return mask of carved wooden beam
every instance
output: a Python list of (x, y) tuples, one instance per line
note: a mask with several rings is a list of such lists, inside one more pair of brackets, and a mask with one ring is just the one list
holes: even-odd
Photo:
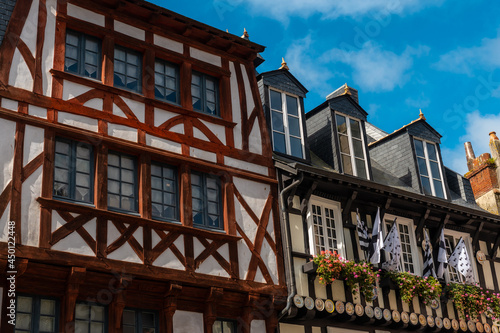
[(489, 254), (489, 255), (491, 259), (495, 259), (496, 253), (498, 248), (500, 244), (500, 234), (497, 234), (496, 240)]
[(222, 298), (223, 292), (223, 288), (211, 287), (209, 295), (207, 298), (205, 308), (204, 315), (205, 333), (212, 333), (213, 324), (217, 318), (217, 302)]
[(162, 310), (166, 325), (165, 333), (173, 333), (173, 316), (177, 308), (177, 297), (181, 294), (182, 290), (182, 286), (171, 282), (168, 282), (167, 290), (164, 296), (163, 306)]
[(64, 310), (63, 308), (64, 316), (64, 321), (63, 325), (67, 325), (73, 322), (74, 320), (75, 306), (77, 297), (78, 297), (80, 285), (84, 282), (86, 274), (86, 268), (80, 267), (72, 267), (67, 279), (66, 289), (66, 293), (64, 299)]
[(303, 197), (301, 201), (300, 208), (301, 213), (303, 216), (305, 215), (307, 211), (310, 198), (313, 192), (316, 188), (318, 184), (318, 182), (316, 181), (314, 181), (306, 193)]
[(243, 325), (241, 325), (241, 332), (244, 333), (250, 333), (250, 324), (253, 319), (253, 310), (254, 310), (259, 299), (260, 295), (256, 293), (249, 293), (247, 297), (247, 299), (244, 306), (242, 317)]
[(347, 224), (347, 218), (350, 213), (352, 204), (353, 202), (356, 198), (358, 193), (357, 191), (353, 191), (351, 195), (347, 201), (344, 207), (342, 214), (342, 222), (343, 224)]
[(115, 288), (114, 290), (110, 290), (115, 294), (113, 301), (111, 305), (112, 309), (112, 316), (111, 320), (113, 320), (114, 326), (116, 329), (120, 329), (122, 324), (122, 318), (124, 309), (126, 305), (126, 289), (132, 281), (132, 277), (127, 275), (121, 275), (114, 278), (118, 278), (115, 284), (110, 283), (110, 288)]
[(485, 221), (481, 222), (475, 233), (473, 237), (472, 244), (473, 250), (475, 253), (478, 249), (479, 251), (478, 244), (479, 240), (479, 236), (484, 226)]
[(439, 244), (440, 238), (441, 233), (444, 228), (449, 221), (450, 215), (448, 214), (446, 214), (443, 220), (443, 222), (440, 226), (437, 233), (433, 236), (433, 238), (431, 242), (432, 243), (434, 248), (437, 249)]
[(429, 207), (424, 214), (420, 219), (417, 227), (415, 231), (415, 235), (417, 240), (417, 243), (420, 244), (423, 238), (423, 229), (425, 222), (429, 216), (430, 212), (430, 211)]

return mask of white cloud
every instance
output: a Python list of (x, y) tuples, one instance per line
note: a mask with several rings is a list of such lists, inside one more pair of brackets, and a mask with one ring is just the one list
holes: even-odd
[(465, 122), (465, 134), (459, 138), (459, 143), (452, 149), (443, 149), (442, 153), (443, 155), (444, 164), (454, 170), (463, 174), (467, 172), (464, 144), (466, 142), (471, 142), (476, 157), (484, 153), (490, 153), (489, 144), (489, 133), (493, 131), (497, 132), (500, 136), (500, 115), (481, 115), (479, 111), (475, 111), (467, 115)]
[(431, 101), (427, 98), (423, 92), (418, 96), (414, 97), (408, 97), (405, 101), (406, 105), (413, 108), (420, 109), (424, 109), (428, 107), (430, 105)]
[(326, 62), (340, 62), (349, 65), (353, 71), (352, 76), (356, 84), (366, 91), (391, 91), (397, 86), (403, 86), (408, 80), (410, 76), (409, 72), (413, 65), (413, 58), (429, 52), (429, 48), (425, 46), (421, 46), (414, 48), (409, 46), (399, 55), (391, 51), (385, 50), (376, 43), (370, 41), (363, 44), (361, 48), (357, 50), (333, 49), (325, 53), (322, 60)]
[[(415, 12), (431, 6), (438, 6), (444, 2), (444, 0), (435, 1), (431, 0), (370, 0), (372, 1), (360, 0), (341, 1), (335, 0), (277, 0), (273, 1), (265, 0), (236, 0), (238, 4), (247, 4), (254, 13), (267, 16), (285, 22), (292, 16), (296, 16), (306, 18), (318, 14), (325, 19), (335, 19), (339, 17), (351, 17), (358, 18), (370, 14), (374, 17), (381, 16), (386, 16), (394, 14), (398, 15), (402, 15)], [(236, 4), (233, 0), (232, 5)]]
[(500, 68), (500, 57), (497, 56), (500, 54), (500, 34), (494, 39), (483, 38), (480, 45), (467, 48), (463, 47), (459, 47), (441, 56), (439, 61), (435, 65), (436, 68), (440, 70), (464, 74), (471, 76), (476, 68), (493, 69)]

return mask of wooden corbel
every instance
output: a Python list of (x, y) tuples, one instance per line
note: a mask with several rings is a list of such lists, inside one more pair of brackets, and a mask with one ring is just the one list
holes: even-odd
[(64, 310), (63, 308), (64, 316), (64, 320), (66, 325), (74, 321), (74, 317), (76, 301), (79, 293), (79, 289), (80, 285), (84, 282), (86, 274), (86, 268), (80, 267), (72, 267), (67, 279), (66, 290), (64, 301)]
[(442, 231), (445, 227), (446, 225), (449, 221), (450, 215), (448, 214), (447, 213), (443, 220), (443, 222), (440, 226), (438, 230), (438, 231), (434, 237), (431, 242), (436, 250), (438, 249), (439, 242), (440, 240), (440, 236)]
[(476, 231), (474, 234), (472, 242), (472, 246), (474, 253), (478, 251), (479, 249), (478, 243), (479, 241), (479, 236), (484, 226), (485, 221), (482, 221), (476, 230)]
[(311, 185), (306, 193), (303, 197), (301, 201), (300, 207), (301, 215), (304, 217), (308, 209), (309, 203), (310, 198), (313, 192), (316, 188), (318, 184), (317, 180), (316, 182), (315, 180)]
[(497, 233), (496, 240), (493, 246), (490, 251), (489, 255), (491, 259), (495, 259), (496, 258), (496, 254), (497, 250), (500, 245), (500, 234)]
[(116, 329), (120, 329), (122, 324), (122, 318), (124, 309), (126, 305), (126, 289), (132, 281), (132, 276), (122, 276), (124, 275), (118, 277), (116, 285), (112, 287), (117, 288), (111, 291), (115, 291), (114, 295), (115, 294), (112, 305), (113, 311), (112, 309), (113, 316), (112, 320), (114, 321), (114, 326)]
[(351, 195), (344, 206), (342, 213), (342, 221), (343, 225), (349, 224), (347, 222), (347, 221), (351, 211), (351, 208), (352, 204), (356, 198), (358, 193), (357, 191), (353, 191)]
[(415, 236), (417, 240), (417, 244), (419, 244), (422, 242), (423, 238), (423, 228), (425, 224), (425, 222), (429, 216), (430, 212), (430, 211), (429, 207), (422, 216), (419, 221), (417, 227), (415, 231)]
[(217, 308), (216, 310), (218, 300), (222, 298), (223, 292), (223, 288), (211, 287), (209, 295), (206, 300), (205, 310), (204, 313), (205, 333), (212, 333), (213, 325), (217, 317)]
[(242, 316), (243, 324), (241, 328), (242, 328), (242, 333), (250, 333), (250, 326), (251, 322), (253, 319), (254, 315), (254, 311), (256, 307), (256, 305), (260, 297), (260, 295), (256, 293), (249, 293), (247, 297), (247, 299), (243, 308), (243, 312)]
[(173, 333), (173, 316), (177, 308), (177, 297), (181, 294), (182, 290), (182, 286), (171, 282), (169, 282), (167, 286), (167, 290), (164, 295), (163, 304), (163, 316), (166, 324), (166, 328), (165, 333)]

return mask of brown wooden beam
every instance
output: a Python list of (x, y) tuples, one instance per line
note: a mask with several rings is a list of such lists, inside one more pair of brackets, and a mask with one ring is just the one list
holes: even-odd
[(421, 242), (423, 238), (423, 228), (425, 224), (425, 222), (428, 218), (431, 210), (428, 207), (425, 212), (420, 219), (417, 227), (415, 231), (415, 235), (417, 240), (417, 243), (421, 243)]

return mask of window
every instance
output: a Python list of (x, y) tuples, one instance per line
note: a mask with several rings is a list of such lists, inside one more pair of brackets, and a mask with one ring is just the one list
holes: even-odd
[(136, 51), (119, 46), (116, 46), (114, 56), (114, 86), (116, 87), (123, 88), (140, 93), (142, 90), (142, 84), (141, 77), (142, 73), (141, 66), (142, 58), (140, 53)]
[(215, 176), (209, 174), (197, 172), (191, 172), (192, 203), (193, 225), (215, 229), (223, 229), (224, 225), (222, 219), (221, 187), (220, 180)]
[(137, 181), (136, 177), (137, 173), (136, 160), (132, 157), (127, 155), (114, 152), (110, 152), (108, 155), (108, 207), (120, 210), (137, 212)]
[(218, 96), (218, 86), (219, 84), (217, 79), (208, 75), (202, 73), (196, 72), (192, 72), (192, 78), (191, 89), (193, 110), (201, 112), (206, 113), (211, 115), (220, 116)]
[(56, 138), (55, 147), (54, 172), (54, 184), (53, 193), (54, 197), (89, 203), (93, 203), (93, 157), (92, 146), (84, 143), (64, 139), (60, 138)]
[(177, 170), (173, 167), (156, 163), (152, 163), (151, 168), (152, 205), (152, 216), (155, 218), (179, 221), (178, 207)]
[(444, 190), (443, 186), (441, 169), (435, 144), (418, 139), (414, 139), (418, 168), (419, 170), (421, 183), (425, 194), (429, 195), (433, 195), (441, 198), (445, 198)]
[(179, 71), (178, 66), (162, 60), (156, 58), (155, 65), (155, 97), (158, 99), (177, 104), (179, 103)]
[[(476, 271), (474, 256), (471, 256), (472, 250), (470, 238), (468, 234), (449, 230), (445, 228), (445, 239), (446, 251), (448, 259), (453, 252), (460, 239), (463, 238), (473, 269), (474, 273), (474, 277), (477, 276)], [(465, 282), (465, 277), (460, 273), (452, 266), (448, 265), (445, 274), (445, 279), (447, 283), (453, 282), (457, 283), (461, 283)]]
[(336, 113), (336, 121), (339, 143), (342, 165), (344, 173), (360, 177), (368, 180), (368, 172), (367, 174), (368, 167), (362, 130), (360, 121)]
[(16, 321), (15, 332), (46, 333), (51, 332), (52, 333), (58, 332), (57, 321), (58, 305), (55, 300), (34, 296), (35, 297), (27, 296), (16, 296)]
[(234, 321), (222, 320), (216, 320), (213, 325), (212, 333), (237, 333), (236, 324)]
[(77, 303), (75, 307), (75, 332), (80, 333), (102, 333), (107, 331), (106, 325), (106, 307), (88, 303)]
[[(414, 232), (414, 228), (412, 220), (400, 217), (397, 217), (396, 221), (401, 243), (401, 255), (400, 270), (406, 272), (414, 274), (418, 274), (420, 270), (418, 263), (417, 256), (413, 254), (417, 253), (416, 242)], [(389, 232), (392, 227), (395, 217), (391, 215), (387, 214), (384, 217), (385, 225), (385, 229), (384, 238)], [(385, 252), (387, 256), (391, 256), (389, 252)]]
[(304, 152), (302, 136), (302, 128), (298, 98), (290, 95), (273, 90), (270, 90), (271, 120), (273, 136), (273, 147), (274, 151), (290, 155), (301, 158), (304, 158)]
[(151, 311), (142, 310), (124, 309), (123, 314), (123, 333), (154, 333), (158, 331), (157, 316), (155, 312)]
[(312, 254), (318, 255), (323, 251), (336, 251), (343, 256), (343, 228), (341, 220), (340, 208), (340, 204), (320, 197), (313, 197), (310, 201), (310, 205), (307, 218), (308, 222), (309, 237)]
[(101, 43), (99, 39), (82, 33), (70, 30), (67, 30), (66, 35), (65, 58), (65, 71), (79, 75), (95, 79), (100, 79), (101, 71)]

